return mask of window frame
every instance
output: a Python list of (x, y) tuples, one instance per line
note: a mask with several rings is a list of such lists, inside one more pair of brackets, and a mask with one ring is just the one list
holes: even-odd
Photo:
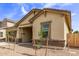
[(45, 22), (41, 22), (41, 31), (42, 29), (42, 25), (46, 23), (49, 24), (48, 27), (48, 36), (43, 38), (49, 38), (50, 40), (51, 32), (51, 21), (47, 21)]
[(3, 32), (0, 32), (0, 37), (3, 37)]

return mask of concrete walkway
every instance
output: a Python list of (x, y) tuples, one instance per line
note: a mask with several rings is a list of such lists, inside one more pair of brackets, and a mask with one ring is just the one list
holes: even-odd
[(0, 46), (7, 45), (10, 43), (4, 42), (0, 42)]

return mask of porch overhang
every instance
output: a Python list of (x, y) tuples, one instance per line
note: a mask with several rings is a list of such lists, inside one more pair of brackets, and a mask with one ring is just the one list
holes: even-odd
[(10, 27), (6, 28), (7, 32), (16, 31), (17, 31), (16, 27)]
[(25, 25), (21, 25), (17, 26), (20, 28), (27, 27), (32, 27), (32, 24), (23, 24)]

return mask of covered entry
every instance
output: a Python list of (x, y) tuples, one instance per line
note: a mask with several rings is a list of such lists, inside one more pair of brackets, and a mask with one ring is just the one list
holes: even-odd
[[(30, 25), (26, 25), (28, 26), (19, 26), (19, 36), (20, 42), (24, 43), (31, 42), (32, 42), (32, 26)], [(17, 34), (18, 34), (18, 33), (17, 32)]]

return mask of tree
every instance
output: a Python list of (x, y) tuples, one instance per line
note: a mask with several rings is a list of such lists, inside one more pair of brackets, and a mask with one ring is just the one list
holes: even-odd
[(45, 37), (46, 37), (45, 29), (44, 31), (42, 28), (42, 31), (41, 29), (39, 33), (38, 31), (38, 34), (40, 38), (39, 40), (34, 40), (35, 44), (34, 42), (35, 48), (35, 56), (36, 54), (37, 49), (41, 48), (42, 44), (42, 42), (44, 39), (44, 38), (46, 39), (46, 48), (45, 55), (47, 55), (48, 43), (48, 39), (46, 38)]

